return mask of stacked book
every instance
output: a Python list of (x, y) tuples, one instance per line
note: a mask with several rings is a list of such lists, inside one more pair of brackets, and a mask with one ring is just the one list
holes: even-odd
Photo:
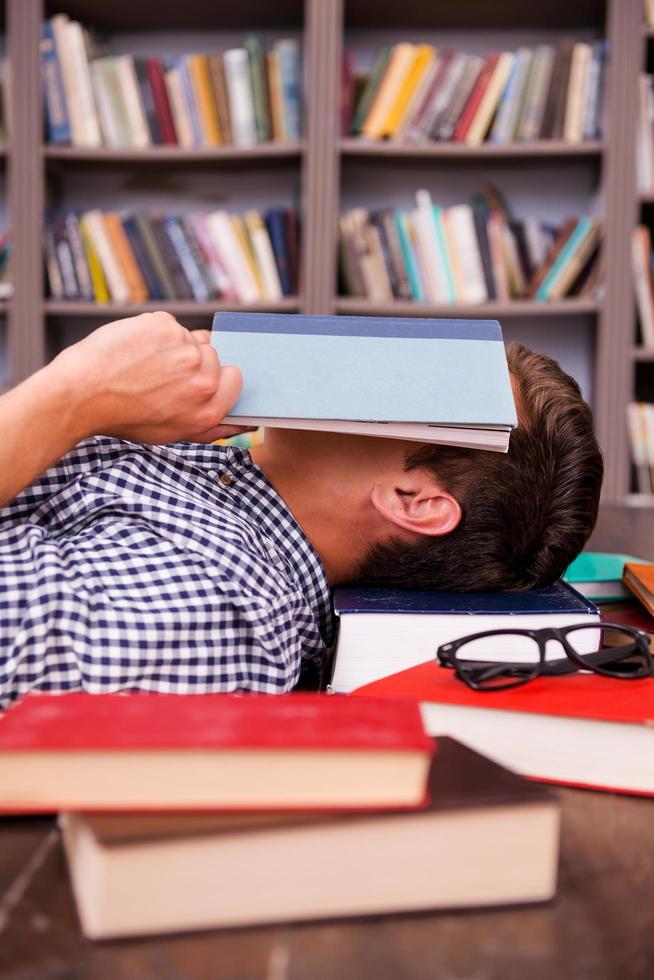
[(42, 76), (46, 110), (47, 138), (53, 143), (80, 147), (143, 148), (155, 145), (177, 145), (185, 147), (251, 146), (273, 140), (290, 142), (300, 137), (300, 58), (298, 41), (282, 38), (266, 51), (261, 36), (249, 34), (242, 47), (211, 53), (193, 53), (168, 61), (158, 58), (127, 55), (100, 56), (86, 28), (60, 13), (43, 24), (41, 48)]
[(244, 304), (274, 302), (298, 292), (298, 249), (297, 224), (294, 212), (280, 208), (261, 214), (253, 209), (240, 216), (221, 211), (180, 215), (106, 212), (96, 209), (80, 213), (71, 210), (47, 216), (44, 237), (45, 261), (51, 297), (58, 299), (124, 303), (176, 299), (204, 302), (217, 298)]
[(643, 494), (654, 494), (654, 405), (643, 402), (632, 402), (627, 405), (627, 428), (631, 458), (634, 466), (637, 492)]
[(650, 230), (646, 225), (640, 225), (633, 230), (631, 246), (632, 254), (632, 269), (640, 329), (640, 342), (643, 347), (654, 349), (654, 276), (653, 271), (654, 253)]
[(553, 139), (574, 143), (602, 138), (606, 47), (606, 41), (579, 42), (566, 38), (556, 46), (519, 47), (516, 51), (490, 52), (486, 57), (409, 42), (382, 45), (376, 53), (369, 74), (361, 78), (355, 74), (353, 53), (347, 53), (343, 63), (342, 132), (369, 138), (415, 142), (427, 140), (452, 141), (472, 145)]
[[(413, 699), (421, 702), (423, 722), (428, 733), (453, 737), (515, 771), (533, 778), (596, 789), (654, 796), (654, 768), (651, 763), (654, 740), (651, 720), (654, 709), (654, 677), (645, 677), (632, 683), (584, 671), (537, 677), (520, 686), (476, 691), (456, 677), (453, 669), (438, 665), (436, 650), (448, 650), (455, 641), (478, 634), (489, 634), (470, 645), (462, 656), (479, 664), (533, 664), (539, 655), (530, 636), (502, 635), (502, 631), (579, 627), (574, 645), (585, 653), (595, 652), (604, 641), (599, 626), (603, 618), (598, 608), (563, 581), (548, 587), (522, 592), (436, 592), (354, 587), (335, 589), (334, 610), (340, 621), (329, 688), (340, 695), (396, 699)], [(560, 644), (548, 643), (545, 658), (552, 667), (567, 656)], [(615, 622), (613, 609), (605, 617)]]
[(0, 723), (0, 810), (12, 812), (59, 811), (70, 875), (84, 934), (94, 939), (271, 922), (547, 901), (556, 893), (559, 809), (553, 795), (452, 740), (426, 737), (417, 704), (296, 694), (282, 696), (33, 694), (8, 711)]
[(593, 297), (599, 289), (601, 220), (587, 216), (571, 217), (559, 227), (533, 219), (514, 220), (496, 190), (489, 186), (470, 203), (444, 208), (434, 204), (428, 191), (418, 190), (414, 210), (389, 209), (371, 212), (359, 207), (340, 215), (340, 264), (342, 289), (347, 295), (361, 296), (381, 302), (397, 299), (444, 304), (478, 304), (486, 301), (530, 298), (539, 301), (556, 301), (568, 296)]

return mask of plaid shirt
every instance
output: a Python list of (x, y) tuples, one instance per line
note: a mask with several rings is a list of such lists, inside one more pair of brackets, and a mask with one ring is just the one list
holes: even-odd
[(272, 693), (287, 691), (297, 683), (302, 665), (319, 662), (331, 639), (332, 623), (327, 582), (320, 560), (279, 495), (243, 449), (200, 445), (146, 446), (101, 437), (83, 442), (0, 512), (0, 708), (28, 690), (109, 692), (127, 689), (184, 693), (247, 690)]

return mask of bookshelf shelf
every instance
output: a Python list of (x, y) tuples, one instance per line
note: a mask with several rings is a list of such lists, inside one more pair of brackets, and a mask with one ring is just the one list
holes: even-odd
[(185, 0), (179, 3), (166, 4), (158, 0), (116, 0), (112, 3), (107, 3), (102, 0), (68, 0), (65, 4), (50, 2), (45, 10), (65, 8), (67, 14), (73, 19), (92, 24), (94, 28), (104, 31), (138, 31), (151, 32), (156, 24), (156, 30), (204, 30), (214, 25), (224, 31), (233, 30), (241, 31), (244, 25), (254, 24), (260, 29), (267, 28), (282, 29), (297, 28), (303, 21), (303, 0), (276, 0), (275, 4), (267, 0), (248, 0), (244, 3), (232, 3), (208, 4), (206, 0)]
[(582, 316), (597, 315), (600, 310), (600, 304), (593, 300), (569, 300), (546, 303), (527, 300), (518, 300), (507, 302), (488, 302), (476, 305), (455, 304), (437, 305), (416, 302), (394, 301), (378, 303), (365, 298), (349, 297), (341, 297), (336, 302), (337, 313), (355, 315), (394, 316), (412, 316), (482, 318)]
[(588, 141), (577, 143), (571, 143), (560, 140), (542, 140), (520, 143), (495, 144), (489, 143), (473, 146), (455, 142), (396, 143), (353, 138), (345, 138), (340, 141), (340, 150), (343, 156), (427, 158), (466, 159), (482, 160), (502, 158), (509, 159), (520, 158), (557, 157), (584, 158), (601, 156), (604, 150), (604, 141)]
[(285, 298), (277, 302), (250, 304), (246, 305), (218, 300), (207, 303), (195, 303), (191, 301), (173, 300), (165, 300), (142, 303), (116, 303), (100, 304), (89, 302), (45, 300), (42, 311), (48, 316), (81, 317), (91, 317), (110, 320), (116, 317), (131, 316), (146, 312), (165, 310), (175, 316), (209, 316), (218, 311), (240, 311), (297, 312), (301, 305), (301, 299), (297, 296)]
[(295, 159), (301, 156), (305, 148), (305, 143), (302, 141), (285, 143), (269, 143), (248, 147), (227, 146), (221, 147), (202, 147), (188, 148), (176, 146), (159, 146), (148, 148), (89, 148), (43, 145), (42, 152), (46, 160), (107, 165), (122, 162), (133, 164), (150, 164), (159, 162), (174, 163), (208, 162), (218, 164), (225, 162), (260, 161), (264, 163), (276, 159)]

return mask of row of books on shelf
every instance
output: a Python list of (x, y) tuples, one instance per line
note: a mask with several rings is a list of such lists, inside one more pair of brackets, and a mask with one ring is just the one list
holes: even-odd
[(632, 402), (627, 405), (627, 428), (631, 458), (634, 466), (637, 492), (643, 494), (654, 494), (654, 405), (643, 402)]
[(278, 300), (298, 292), (298, 231), (294, 211), (278, 208), (263, 214), (251, 209), (241, 216), (220, 211), (182, 215), (104, 212), (98, 209), (81, 212), (52, 213), (47, 217), (44, 235), (45, 262), (50, 294), (55, 299), (94, 301), (98, 303), (182, 299), (205, 302), (217, 297), (244, 304)]
[(529, 298), (545, 302), (570, 296), (592, 297), (599, 293), (601, 220), (585, 216), (568, 218), (561, 227), (531, 219), (523, 221), (512, 219), (492, 189), (476, 195), (472, 203), (445, 208), (433, 204), (428, 190), (418, 190), (414, 210), (386, 209), (371, 212), (359, 207), (342, 214), (340, 221), (340, 263), (342, 287), (347, 294), (382, 301), (397, 299), (453, 304)]
[(168, 61), (153, 57), (136, 57), (127, 54), (101, 56), (86, 28), (60, 13), (44, 23), (41, 46), (42, 75), (46, 112), (47, 138), (53, 143), (79, 147), (144, 148), (154, 145), (178, 145), (184, 147), (250, 146), (271, 141), (294, 141), (300, 137), (300, 46), (295, 39), (277, 40), (268, 52), (260, 35), (249, 34), (241, 47), (220, 52), (187, 54)]
[(566, 37), (556, 46), (519, 47), (516, 51), (491, 52), (486, 57), (406, 42), (382, 45), (375, 55), (369, 75), (356, 76), (354, 52), (346, 52), (343, 71), (342, 132), (374, 139), (454, 141), (474, 145), (487, 141), (500, 144), (541, 139), (561, 139), (573, 143), (601, 138), (603, 129), (604, 87), (607, 50), (606, 41), (578, 42)]

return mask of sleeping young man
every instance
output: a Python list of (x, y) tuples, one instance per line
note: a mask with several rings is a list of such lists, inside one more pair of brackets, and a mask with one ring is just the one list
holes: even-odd
[[(275, 693), (293, 689), (303, 669), (318, 665), (333, 634), (329, 587), (355, 581), (412, 588), (521, 590), (553, 582), (582, 547), (595, 523), (602, 477), (602, 461), (589, 411), (576, 384), (550, 358), (511, 344), (508, 355), (519, 418), (507, 455), (375, 438), (269, 429), (264, 444), (252, 450), (202, 445), (224, 433), (218, 424), (239, 396), (240, 380), (235, 370), (221, 367), (212, 349), (165, 314), (112, 324), (63, 354), (45, 369), (49, 384), (40, 425), (53, 425), (53, 439), (32, 454), (22, 452), (13, 426), (16, 464), (0, 480), (0, 519), (0, 707), (31, 690), (202, 692), (247, 690)], [(157, 333), (157, 359), (152, 361), (154, 395), (134, 392), (140, 342)], [(37, 404), (45, 384), (31, 379), (0, 400), (0, 424), (7, 403), (29, 432), (20, 398)], [(108, 392), (106, 377), (117, 376), (121, 330), (132, 362)], [(193, 416), (177, 420), (175, 404), (182, 381)], [(165, 341), (185, 358), (181, 381), (178, 361), (162, 360)], [(61, 423), (51, 400), (59, 384)], [(181, 437), (199, 441), (160, 445)]]

